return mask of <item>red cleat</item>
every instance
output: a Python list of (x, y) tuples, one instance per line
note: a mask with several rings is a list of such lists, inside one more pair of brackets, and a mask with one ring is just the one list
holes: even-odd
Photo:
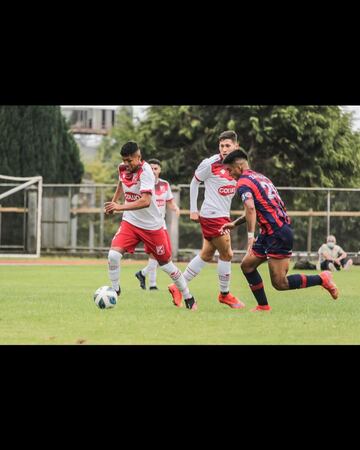
[(230, 293), (229, 293), (226, 295), (224, 295), (220, 293), (218, 297), (218, 301), (223, 304), (225, 304), (235, 309), (240, 309), (245, 307), (245, 304), (239, 300), (234, 296)]
[(181, 307), (183, 306), (182, 301), (182, 296), (181, 292), (174, 283), (173, 285), (169, 285), (168, 288), (169, 291), (172, 296), (173, 300), (173, 304), (177, 307)]
[(328, 291), (332, 297), (332, 298), (336, 300), (339, 296), (339, 292), (337, 287), (333, 280), (333, 276), (331, 272), (329, 271), (324, 271), (319, 274), (319, 275), (322, 280), (322, 287)]
[(249, 311), (253, 312), (266, 311), (271, 311), (272, 307), (271, 309), (270, 305), (257, 305), (257, 306)]

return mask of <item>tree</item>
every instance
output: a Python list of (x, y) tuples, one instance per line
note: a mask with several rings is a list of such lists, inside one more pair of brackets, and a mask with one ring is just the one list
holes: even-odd
[(80, 157), (79, 149), (62, 114), (59, 106), (38, 106), (0, 106), (0, 173), (15, 176), (31, 176), (42, 175), (45, 183), (80, 183), (84, 170)]

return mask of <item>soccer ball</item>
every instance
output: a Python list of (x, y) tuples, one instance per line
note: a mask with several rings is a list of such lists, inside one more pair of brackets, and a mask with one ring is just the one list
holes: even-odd
[(111, 287), (107, 286), (102, 286), (96, 290), (93, 297), (94, 299), (95, 304), (101, 309), (106, 309), (115, 307), (117, 303), (117, 294), (115, 290)]

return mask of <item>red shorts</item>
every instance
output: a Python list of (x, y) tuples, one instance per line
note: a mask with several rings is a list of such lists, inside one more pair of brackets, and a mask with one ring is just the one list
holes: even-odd
[(215, 218), (205, 218), (200, 216), (199, 219), (202, 231), (204, 238), (210, 241), (212, 239), (218, 237), (223, 236), (219, 231), (222, 225), (232, 222), (229, 218), (225, 217)]
[(171, 260), (171, 249), (169, 236), (165, 229), (155, 230), (146, 230), (135, 226), (123, 220), (121, 223), (119, 228), (112, 241), (111, 247), (114, 247), (123, 249), (130, 253), (134, 253), (136, 245), (140, 242), (144, 242), (145, 253), (152, 254), (157, 261), (164, 262)]

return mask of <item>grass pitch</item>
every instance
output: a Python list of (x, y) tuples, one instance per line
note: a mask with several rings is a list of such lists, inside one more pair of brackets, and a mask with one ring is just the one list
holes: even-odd
[[(81, 266), (0, 266), (0, 344), (202, 344), (360, 344), (360, 267), (354, 267), (348, 272), (335, 273), (335, 280), (340, 290), (340, 298), (335, 302), (323, 288), (315, 287), (304, 290), (276, 292), (271, 285), (266, 264), (260, 268), (268, 298), (273, 310), (268, 313), (251, 313), (250, 309), (256, 305), (255, 301), (238, 264), (233, 264), (231, 291), (247, 304), (245, 310), (233, 310), (217, 302), (218, 288), (216, 264), (207, 265), (202, 273), (190, 283), (191, 291), (198, 301), (199, 309), (195, 312), (174, 307), (167, 289), (170, 279), (162, 272), (158, 270), (158, 281), (159, 291), (142, 291), (134, 274), (146, 264), (122, 261), (121, 278), (122, 293), (116, 308), (109, 310), (99, 310), (93, 302), (93, 293), (98, 287), (109, 284), (105, 260), (103, 265)], [(187, 264), (178, 264), (183, 271)]]

